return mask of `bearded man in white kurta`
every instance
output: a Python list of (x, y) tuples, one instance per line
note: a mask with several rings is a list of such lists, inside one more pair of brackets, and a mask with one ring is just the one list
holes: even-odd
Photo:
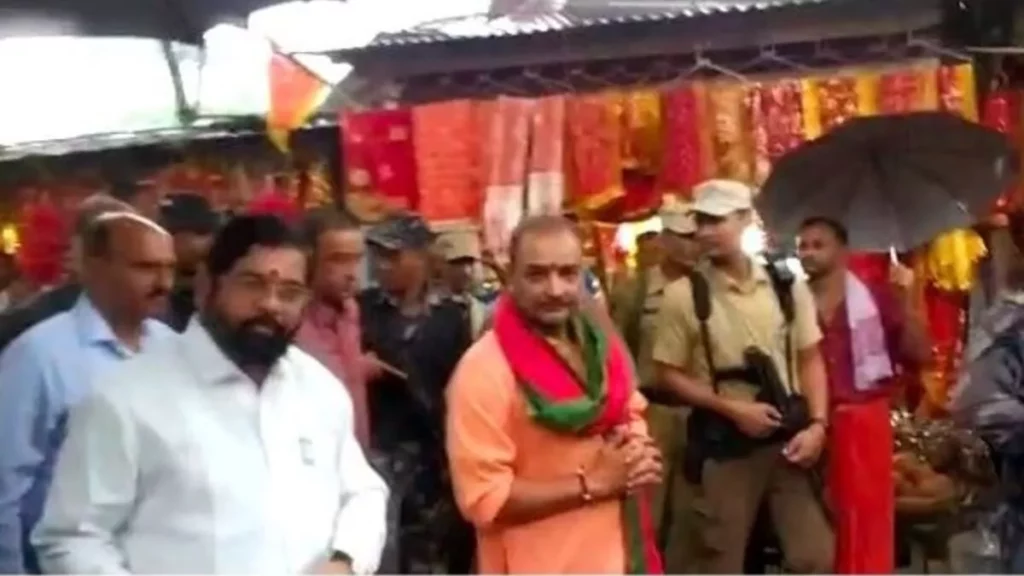
[(293, 232), (274, 216), (250, 216), (233, 219), (218, 235), (208, 255), (206, 281), (199, 284), (200, 312), (183, 334), (150, 353), (140, 355), (100, 379), (95, 395), (72, 413), (46, 509), (33, 538), (43, 569), (52, 573), (358, 573), (374, 573), (385, 541), (386, 487), (367, 462), (354, 435), (352, 404), (342, 384), (324, 367), (291, 344), (306, 302), (306, 256)]

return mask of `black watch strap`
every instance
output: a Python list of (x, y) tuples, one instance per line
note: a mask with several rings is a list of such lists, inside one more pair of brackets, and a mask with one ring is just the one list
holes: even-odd
[(351, 566), (352, 564), (352, 559), (350, 555), (342, 551), (334, 550), (330, 557), (330, 562), (342, 562), (346, 563)]

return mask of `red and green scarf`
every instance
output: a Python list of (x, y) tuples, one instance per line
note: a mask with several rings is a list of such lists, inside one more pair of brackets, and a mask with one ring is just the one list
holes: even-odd
[[(582, 435), (602, 434), (628, 422), (633, 373), (628, 357), (620, 340), (608, 334), (587, 314), (579, 316), (578, 342), (584, 359), (586, 377), (581, 380), (568, 366), (551, 345), (529, 328), (509, 297), (503, 295), (496, 305), (493, 328), (500, 346), (518, 380), (532, 419), (539, 424), (559, 433)], [(623, 510), (627, 556), (627, 572), (631, 574), (663, 574), (663, 567), (656, 540), (649, 494), (639, 493), (624, 497)]]

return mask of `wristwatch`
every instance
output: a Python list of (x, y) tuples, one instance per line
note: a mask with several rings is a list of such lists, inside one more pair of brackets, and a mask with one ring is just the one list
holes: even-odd
[(352, 559), (350, 555), (342, 551), (334, 550), (330, 557), (330, 562), (342, 562), (346, 564), (351, 567), (352, 565)]

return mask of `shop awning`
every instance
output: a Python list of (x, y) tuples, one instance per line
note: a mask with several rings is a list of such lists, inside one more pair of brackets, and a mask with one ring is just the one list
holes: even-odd
[(896, 34), (936, 27), (942, 20), (941, 4), (933, 0), (886, 0), (883, 10), (877, 0), (551, 0), (529, 4), (558, 8), (546, 10), (531, 8), (501, 16), (490, 13), (435, 21), (392, 33), (380, 34), (367, 46), (331, 52), (332, 58), (350, 62), (360, 74), (382, 78), (532, 66), (685, 53), (700, 48), (710, 51), (742, 49), (772, 44), (787, 44)]

